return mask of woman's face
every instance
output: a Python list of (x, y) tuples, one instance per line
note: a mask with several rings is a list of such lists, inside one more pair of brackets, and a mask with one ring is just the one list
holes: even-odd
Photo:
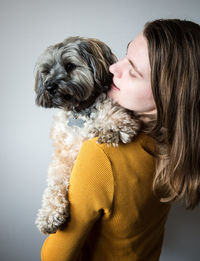
[(126, 56), (122, 59), (116, 63), (110, 66), (109, 70), (113, 75), (113, 83), (110, 90), (109, 89), (108, 96), (110, 97), (119, 104), (123, 107), (138, 112), (149, 113), (153, 113), (156, 107), (155, 105), (151, 87), (150, 71), (150, 66), (148, 54), (147, 40), (141, 32), (134, 40), (129, 43)]

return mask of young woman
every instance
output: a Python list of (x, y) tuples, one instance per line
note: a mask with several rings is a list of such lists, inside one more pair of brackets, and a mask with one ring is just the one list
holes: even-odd
[(141, 119), (143, 126), (141, 134), (130, 144), (121, 144), (117, 147), (109, 147), (105, 144), (98, 145), (95, 138), (85, 142), (80, 151), (71, 175), (69, 191), (69, 200), (71, 204), (71, 215), (70, 220), (63, 229), (47, 238), (42, 249), (42, 261), (51, 261), (84, 260), (91, 261), (137, 261), (155, 261), (159, 259), (163, 240), (165, 224), (172, 202), (176, 200), (183, 200), (188, 208), (194, 208), (200, 201), (200, 141), (199, 137), (200, 125), (200, 119), (199, 115), (200, 103), (200, 26), (192, 22), (177, 20), (157, 20), (145, 25), (143, 32), (128, 44), (126, 57), (111, 66), (110, 70), (113, 74), (113, 83), (108, 95), (124, 107), (135, 111)]

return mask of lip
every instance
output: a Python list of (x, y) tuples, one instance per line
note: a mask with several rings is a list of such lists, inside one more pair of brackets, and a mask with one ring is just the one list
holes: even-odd
[(119, 91), (120, 90), (113, 82), (111, 85), (111, 89), (118, 90)]

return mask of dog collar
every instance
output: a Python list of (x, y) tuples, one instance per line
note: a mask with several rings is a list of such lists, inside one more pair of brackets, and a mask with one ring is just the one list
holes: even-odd
[(86, 120), (85, 120), (80, 117), (90, 118), (92, 117), (91, 112), (92, 112), (91, 107), (92, 107), (93, 111), (96, 110), (95, 104), (89, 108), (87, 108), (79, 112), (78, 112), (75, 110), (70, 111), (72, 112), (72, 117), (69, 118), (68, 121), (67, 125), (70, 127), (75, 126), (79, 126), (77, 127), (83, 128), (84, 126), (84, 124)]
[(84, 127), (84, 125), (85, 121), (83, 119), (73, 118), (69, 118), (68, 121), (67, 125), (70, 127), (75, 126), (82, 128)]

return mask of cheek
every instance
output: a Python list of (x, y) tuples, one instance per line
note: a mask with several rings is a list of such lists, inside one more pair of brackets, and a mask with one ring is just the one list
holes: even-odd
[(138, 93), (140, 93), (141, 97), (142, 98), (150, 100), (154, 99), (153, 98), (152, 90), (151, 88), (151, 84), (148, 83), (150, 82), (145, 82), (141, 84), (140, 87), (139, 89), (138, 87)]
[(108, 92), (108, 96), (119, 103), (121, 106), (131, 110), (140, 111), (147, 111), (155, 107), (154, 99), (152, 93), (151, 86), (149, 83), (135, 79), (131, 81), (128, 81), (128, 79), (124, 80), (126, 81), (120, 82), (122, 84), (118, 87), (122, 90), (118, 91), (112, 89)]
[(150, 83), (146, 91), (146, 94), (149, 99), (150, 100), (155, 104), (153, 95), (151, 86)]
[(155, 105), (155, 104), (150, 84), (141, 83), (137, 85), (137, 88), (134, 88), (130, 89), (129, 93), (126, 94), (128, 100), (131, 101), (132, 101), (133, 107), (136, 106), (135, 109), (136, 110), (148, 110), (156, 106)]

